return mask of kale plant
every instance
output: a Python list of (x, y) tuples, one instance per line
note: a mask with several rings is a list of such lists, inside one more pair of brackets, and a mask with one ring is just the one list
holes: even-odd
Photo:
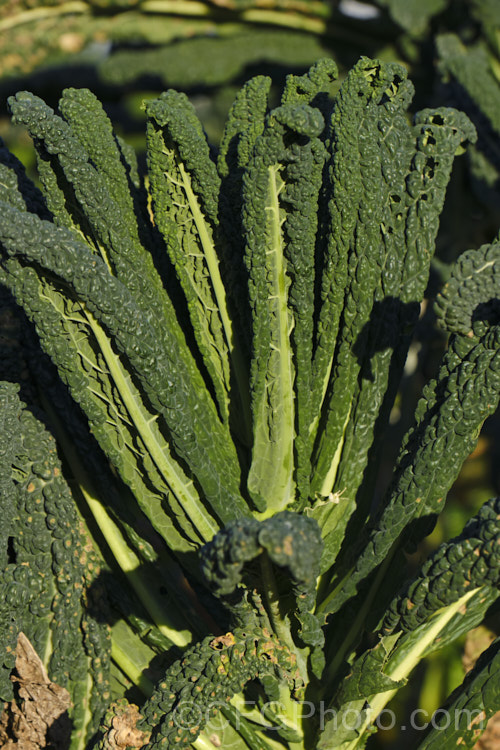
[[(455, 156), (477, 137), (465, 114), (446, 108), (420, 111), (411, 124), (406, 113), (414, 91), (401, 66), (362, 58), (331, 97), (336, 65), (323, 59), (304, 76), (289, 76), (278, 107), (268, 109), (269, 79), (252, 78), (235, 97), (218, 152), (211, 149), (187, 96), (170, 90), (144, 105), (147, 117), (147, 175), (142, 175), (132, 148), (115, 135), (98, 99), (88, 90), (65, 90), (57, 114), (35, 95), (23, 91), (9, 100), (14, 123), (26, 126), (36, 147), (40, 190), (27, 179), (19, 162), (3, 148), (0, 169), (0, 278), (24, 309), (67, 391), (42, 374), (40, 398), (65, 462), (61, 468), (53, 439), (11, 382), (2, 384), (1, 488), (1, 698), (8, 703), (3, 726), (23, 702), (16, 676), (16, 640), (23, 631), (48, 669), (48, 677), (70, 692), (70, 748), (248, 747), (254, 750), (364, 747), (380, 713), (423, 657), (477, 625), (499, 596), (500, 500), (489, 500), (458, 537), (442, 545), (415, 574), (406, 572), (404, 553), (428, 533), (483, 424), (497, 408), (500, 391), (500, 242), (464, 253), (436, 302), (437, 317), (450, 338), (437, 375), (425, 388), (384, 495), (378, 498), (376, 484), (391, 413), (426, 288), (440, 214)], [(419, 748), (473, 744), (481, 722), (497, 708), (500, 687), (497, 640), (451, 700), (460, 719), (429, 733)], [(126, 699), (133, 685), (140, 712)]]

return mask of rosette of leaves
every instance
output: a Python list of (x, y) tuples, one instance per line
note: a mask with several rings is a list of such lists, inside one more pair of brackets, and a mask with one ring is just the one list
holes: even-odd
[[(383, 500), (373, 513), (374, 489), (385, 434), (426, 285), (447, 184), (456, 153), (476, 136), (466, 115), (447, 108), (421, 111), (411, 124), (406, 114), (414, 91), (401, 66), (362, 58), (331, 97), (337, 69), (331, 60), (320, 60), (305, 76), (289, 76), (277, 107), (269, 107), (270, 80), (260, 76), (249, 81), (235, 97), (218, 151), (211, 148), (186, 96), (170, 90), (144, 105), (147, 118), (147, 175), (140, 174), (133, 149), (115, 135), (101, 104), (89, 90), (65, 90), (56, 113), (35, 95), (22, 91), (9, 101), (14, 121), (28, 129), (36, 148), (40, 191), (27, 180), (21, 166), (5, 149), (1, 152), (0, 275), (34, 324), (41, 344), (81, 412), (78, 418), (60, 389), (44, 386), (42, 396), (86, 509), (100, 527), (94, 538), (111, 568), (111, 596), (121, 573), (130, 589), (118, 588), (127, 617), (112, 627), (112, 659), (143, 694), (137, 728), (150, 747), (229, 745), (256, 748), (362, 747), (379, 706), (402, 685), (433, 639), (450, 640), (477, 623), (497, 597), (496, 565), (475, 568), (474, 548), (487, 549), (499, 520), (487, 517), (488, 532), (466, 526), (464, 539), (453, 540), (434, 571), (424, 566), (409, 595), (401, 594), (401, 551), (427, 533), (462, 465), (476, 443), (482, 423), (497, 407), (500, 390), (498, 242), (463, 255), (437, 306), (451, 339), (437, 374), (424, 391)], [(362, 730), (346, 735), (299, 711), (305, 700), (361, 714)], [(437, 587), (407, 619), (399, 600), (431, 586)], [(98, 742), (105, 748), (116, 712), (112, 707), (102, 721)], [(455, 556), (462, 562), (448, 599), (449, 571)], [(153, 684), (149, 667), (161, 659), (165, 675)], [(101, 453), (85, 449), (85, 421)]]

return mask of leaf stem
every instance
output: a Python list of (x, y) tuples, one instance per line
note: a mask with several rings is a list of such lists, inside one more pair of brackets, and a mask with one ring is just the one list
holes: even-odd
[(330, 686), (334, 680), (337, 672), (347, 655), (349, 649), (355, 641), (364, 624), (367, 615), (371, 608), (373, 601), (386, 572), (388, 565), (392, 558), (390, 554), (379, 568), (371, 587), (362, 605), (358, 610), (354, 621), (346, 634), (341, 646), (337, 650), (334, 659), (328, 664), (322, 679), (322, 687), (326, 688), (323, 694), (328, 695)]
[[(389, 661), (384, 670), (384, 674), (396, 681), (400, 681), (406, 678), (422, 658), (426, 650), (436, 639), (457, 612), (480, 590), (476, 588), (466, 594), (453, 604), (438, 611), (430, 621), (421, 626), (422, 636), (417, 639), (413, 638), (414, 642), (406, 654), (404, 653), (405, 643), (405, 638), (399, 640)], [(352, 750), (365, 745), (365, 734), (368, 728), (396, 693), (398, 688), (379, 693), (371, 699), (366, 718), (362, 726), (358, 729), (359, 735), (353, 742), (345, 746), (345, 750)], [(409, 633), (410, 637), (415, 633)], [(395, 665), (391, 669), (391, 663)]]
[(182, 178), (183, 186), (194, 220), (201, 241), (215, 299), (217, 304), (226, 342), (228, 348), (236, 382), (238, 394), (241, 402), (244, 440), (249, 444), (251, 437), (251, 421), (248, 376), (240, 345), (235, 333), (233, 323), (230, 318), (227, 303), (227, 297), (220, 273), (219, 262), (212, 238), (209, 233), (198, 199), (193, 189), (190, 176), (179, 158), (177, 165)]
[(285, 619), (282, 615), (280, 607), (280, 598), (277, 584), (271, 562), (266, 552), (263, 552), (260, 556), (260, 564), (261, 568), (263, 589), (265, 592), (266, 608), (272, 628), (274, 632), (282, 644), (288, 647), (289, 650), (296, 655), (299, 672), (305, 684), (309, 682), (307, 666), (307, 661), (296, 646), (293, 640), (288, 622), (288, 618)]
[(266, 552), (263, 552), (260, 557), (260, 564), (262, 573), (263, 585), (267, 606), (267, 610), (272, 627), (276, 635), (282, 643), (294, 649), (294, 645), (290, 633), (289, 629), (282, 618), (279, 603), (279, 594), (275, 577), (271, 562)]
[[(42, 402), (57, 435), (59, 444), (64, 447), (63, 452), (82, 496), (117, 564), (123, 572), (128, 581), (160, 632), (174, 644), (181, 648), (187, 647), (192, 640), (192, 634), (185, 623), (176, 622), (172, 608), (165, 606), (155, 596), (151, 580), (145, 582), (140, 559), (128, 545), (119, 527), (113, 520), (96, 492), (92, 482), (63, 426), (59, 417), (42, 393)], [(183, 619), (181, 611), (176, 609), (175, 614), (178, 618)]]
[(214, 519), (210, 517), (206, 509), (195, 492), (194, 485), (190, 479), (186, 483), (186, 478), (179, 465), (170, 458), (158, 440), (158, 435), (154, 429), (154, 420), (147, 419), (137, 402), (129, 377), (112, 348), (111, 343), (104, 331), (89, 310), (85, 308), (85, 313), (103, 356), (107, 366), (126, 409), (160, 473), (163, 477), (180, 502), (187, 517), (199, 534), (203, 541), (210, 541), (219, 529)]
[(112, 639), (111, 657), (119, 668), (130, 680), (133, 684), (137, 686), (146, 697), (150, 697), (154, 691), (154, 684), (145, 675), (143, 670), (134, 663), (127, 650), (123, 649), (115, 639)]

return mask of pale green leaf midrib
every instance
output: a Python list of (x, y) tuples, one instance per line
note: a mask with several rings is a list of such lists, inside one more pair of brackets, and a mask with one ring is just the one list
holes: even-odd
[(343, 426), (341, 435), (333, 456), (324, 477), (318, 479), (321, 483), (318, 493), (321, 497), (328, 497), (332, 491), (335, 484), (339, 466), (342, 458), (342, 454), (345, 440), (347, 427), (350, 419), (352, 408), (352, 402), (351, 400)]
[[(87, 676), (85, 682), (86, 686), (85, 695), (86, 699), (84, 707), (84, 713), (80, 720), (80, 730), (76, 738), (75, 737), (75, 733), (73, 731), (71, 738), (71, 746), (72, 750), (84, 750), (87, 743), (87, 735), (88, 729), (93, 717), (90, 708), (90, 696), (94, 685), (91, 667), (91, 658), (86, 655), (87, 665)], [(75, 744), (75, 738), (77, 741)]]
[[(396, 681), (400, 681), (408, 677), (411, 672), (421, 659), (429, 646), (439, 635), (453, 618), (480, 589), (476, 588), (468, 592), (453, 604), (446, 607), (432, 618), (422, 636), (402, 659), (391, 670), (390, 659), (388, 664), (384, 669), (384, 674)], [(367, 728), (380, 713), (399, 690), (395, 688), (378, 694), (370, 700), (370, 710), (363, 726), (359, 730), (359, 737), (348, 745), (342, 750), (354, 750), (362, 745)], [(400, 640), (395, 648), (395, 654), (405, 646)]]
[[(278, 344), (276, 348), (279, 353), (279, 404), (274, 406), (274, 410), (279, 416), (278, 434), (273, 442), (278, 446), (280, 465), (276, 465), (276, 472), (274, 478), (261, 477), (257, 480), (260, 486), (267, 484), (274, 489), (266, 493), (267, 508), (262, 516), (285, 508), (291, 500), (293, 486), (293, 463), (294, 419), (293, 385), (294, 381), (293, 366), (290, 339), (290, 326), (289, 321), (282, 225), (285, 221), (280, 216), (280, 205), (279, 196), (284, 185), (280, 177), (280, 164), (268, 166), (268, 193), (269, 199), (266, 210), (269, 217), (268, 224), (270, 231), (270, 247), (266, 252), (270, 269), (270, 292), (268, 296), (268, 306), (272, 300), (277, 300), (277, 322), (275, 326)], [(260, 413), (260, 421), (268, 423), (267, 407), (263, 407), (265, 413)], [(268, 430), (267, 423), (264, 430), (267, 440)], [(269, 314), (272, 321), (274, 314), (269, 308)], [(289, 466), (285, 466), (287, 459)]]
[[(181, 630), (172, 617), (172, 613), (163, 603), (154, 596), (153, 592), (143, 585), (143, 580), (139, 574), (141, 567), (141, 561), (125, 539), (121, 530), (112, 518), (105, 505), (97, 495), (94, 488), (80, 462), (76, 448), (68, 438), (65, 428), (49, 403), (43, 397), (43, 404), (44, 408), (50, 416), (52, 422), (56, 424), (56, 431), (65, 446), (64, 453), (82, 495), (115, 560), (130, 582), (139, 599), (151, 616), (160, 631), (175, 644), (181, 647), (186, 647), (192, 639), (191, 634), (188, 629)], [(46, 659), (53, 650), (52, 645)]]
[(191, 179), (182, 162), (177, 158), (177, 164), (182, 180), (182, 184), (194, 221), (201, 243), (205, 260), (209, 273), (213, 290), (224, 332), (225, 339), (229, 352), (232, 353), (234, 347), (233, 340), (233, 330), (227, 307), (225, 290), (221, 278), (218, 259), (216, 254), (212, 237), (191, 184)]
[[(152, 521), (154, 526), (169, 544), (168, 536), (162, 530), (161, 520), (171, 522), (165, 514), (161, 506), (161, 495), (171, 491), (158, 470), (152, 457), (133, 443), (128, 427), (134, 427), (125, 409), (119, 410), (119, 403), (115, 403), (103, 389), (103, 385), (98, 378), (95, 387), (90, 381), (87, 386), (88, 391), (109, 410), (113, 412), (113, 419), (107, 418), (105, 423), (111, 426), (110, 437), (115, 449), (120, 451), (121, 461), (119, 469), (133, 493), (137, 497), (140, 506)], [(86, 355), (82, 343), (88, 343), (88, 333), (76, 330), (70, 325), (67, 330), (73, 344), (73, 349), (91, 366), (92, 370), (105, 375), (109, 383), (110, 372), (100, 367)], [(44, 297), (66, 321), (70, 321), (78, 327), (83, 325), (88, 329), (90, 324), (83, 306), (78, 302), (80, 312), (77, 316), (74, 309), (69, 316), (64, 308), (59, 310), (58, 298), (43, 292)], [(203, 541), (187, 517), (182, 522), (183, 508), (176, 506), (172, 512), (178, 516), (184, 535), (183, 540), (200, 545)], [(155, 477), (149, 476), (157, 493), (147, 486), (135, 460), (134, 455), (141, 457), (149, 456), (151, 463), (155, 468)], [(157, 415), (150, 415), (146, 421), (154, 435)], [(122, 451), (118, 442), (122, 439), (128, 450)], [(189, 486), (190, 482), (186, 477), (185, 486)], [(168, 452), (168, 447), (164, 445), (163, 450)], [(177, 499), (172, 492), (172, 497)], [(146, 511), (145, 504), (149, 507)]]
[[(213, 240), (212, 234), (209, 230), (192, 185), (190, 177), (178, 155), (176, 161), (182, 180), (183, 187), (194, 221), (200, 240), (208, 270), (221, 322), (228, 353), (232, 364), (238, 388), (246, 434), (250, 434), (249, 416), (250, 412), (248, 393), (248, 378), (241, 347), (235, 337), (233, 324), (229, 314), (225, 289), (220, 272), (219, 263)], [(224, 371), (224, 352), (219, 352), (222, 369)], [(231, 387), (226, 375), (226, 390)], [(229, 401), (229, 394), (226, 395)]]
[(197, 530), (204, 541), (210, 541), (218, 529), (217, 524), (208, 514), (197, 495), (193, 492), (194, 488), (192, 481), (187, 479), (180, 468), (171, 458), (170, 462), (164, 452), (169, 450), (167, 445), (160, 442), (154, 428), (157, 421), (151, 419), (150, 415), (145, 416), (138, 401), (128, 374), (123, 371), (123, 366), (114, 352), (107, 336), (96, 320), (86, 308), (85, 313), (98, 343), (112, 378), (130, 417), (158, 469), (159, 472), (178, 499), (188, 518)]
[(284, 425), (288, 424), (291, 428), (291, 432), (288, 437), (288, 441), (293, 441), (293, 388), (292, 355), (290, 345), (290, 330), (287, 294), (285, 279), (285, 270), (282, 227), (283, 222), (280, 218), (280, 212), (279, 195), (284, 185), (283, 181), (278, 187), (277, 180), (279, 168), (270, 168), (269, 175), (270, 179), (272, 200), (273, 201), (272, 210), (274, 216), (273, 227), (273, 245), (277, 250), (275, 255), (276, 261), (273, 265), (273, 286), (279, 300), (280, 379), (284, 386), (282, 390), (284, 395), (283, 414)]
[(176, 645), (182, 648), (187, 646), (191, 640), (191, 634), (187, 629), (183, 631), (169, 625), (170, 618), (168, 613), (143, 585), (136, 585), (142, 582), (137, 574), (140, 568), (140, 560), (130, 547), (126, 543), (121, 532), (100, 501), (88, 492), (81, 484), (80, 490), (84, 496), (88, 506), (105, 538), (110, 549), (119, 566), (131, 583), (134, 589), (160, 631)]

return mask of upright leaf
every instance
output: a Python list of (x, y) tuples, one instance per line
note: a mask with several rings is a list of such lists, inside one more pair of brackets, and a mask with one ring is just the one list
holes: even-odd
[[(250, 387), (252, 400), (253, 432), (252, 460), (248, 480), (250, 494), (261, 510), (281, 510), (294, 500), (294, 447), (295, 421), (294, 388), (295, 372), (291, 340), (294, 323), (293, 306), (289, 306), (292, 278), (296, 305), (300, 296), (300, 278), (307, 279), (313, 265), (310, 260), (314, 252), (314, 236), (308, 235), (307, 222), (311, 208), (309, 190), (317, 191), (317, 183), (305, 184), (299, 179), (306, 161), (318, 175), (321, 168), (321, 145), (318, 139), (325, 125), (321, 112), (306, 105), (283, 105), (269, 114), (263, 134), (256, 140), (253, 154), (244, 178), (243, 224), (246, 237), (245, 255), (250, 279), (249, 295), (252, 313), (253, 337)], [(311, 300), (305, 300), (308, 307), (303, 314), (312, 318)], [(302, 250), (308, 260), (288, 255)], [(299, 247), (299, 232), (303, 232), (304, 247)], [(298, 185), (293, 186), (294, 170)], [(293, 247), (286, 245), (290, 237)], [(288, 176), (293, 184), (288, 187)]]
[[(400, 66), (386, 65), (363, 58), (349, 74), (337, 95), (330, 125), (331, 157), (330, 173), (331, 197), (329, 204), (329, 234), (325, 257), (322, 261), (321, 295), (313, 367), (313, 382), (311, 440), (315, 439), (320, 424), (314, 459), (313, 492), (327, 498), (333, 487), (342, 449), (344, 432), (350, 415), (360, 367), (356, 346), (367, 325), (373, 305), (373, 298), (384, 263), (384, 248), (380, 240), (381, 213), (388, 188), (385, 184), (381, 161), (379, 122), (384, 99), (393, 86), (396, 92), (405, 77)], [(324, 404), (324, 414), (319, 422), (319, 416)]]
[[(323, 239), (320, 229), (320, 195), (323, 184), (327, 151), (324, 141), (327, 132), (323, 131), (320, 137), (312, 138), (290, 150), (288, 167), (282, 172), (286, 185), (282, 199), (287, 214), (284, 226), (286, 241), (285, 251), (291, 280), (288, 298), (289, 307), (293, 315), (293, 326), (291, 337), (295, 370), (295, 474), (297, 507), (303, 507), (309, 503), (311, 470), (311, 423), (314, 419), (312, 394), (314, 389), (312, 367), (314, 344), (316, 274), (317, 270), (317, 247)], [(331, 59), (319, 60), (304, 76), (288, 76), (282, 98), (282, 105), (303, 104), (313, 106), (323, 112), (331, 106), (327, 96), (328, 88), (337, 76), (337, 67)]]
[[(221, 185), (219, 197), (219, 217), (223, 233), (226, 240), (220, 249), (224, 260), (222, 270), (226, 287), (236, 314), (235, 320), (248, 362), (251, 342), (251, 325), (250, 308), (248, 302), (248, 274), (243, 261), (244, 238), (242, 225), (243, 177), (254, 147), (255, 141), (262, 133), (268, 108), (268, 101), (271, 84), (271, 79), (264, 76), (257, 76), (245, 83), (237, 93), (234, 102), (231, 106), (221, 139), (217, 163), (218, 172), (221, 178)], [(246, 442), (250, 442), (249, 434)]]
[[(475, 447), (483, 421), (496, 410), (500, 396), (500, 330), (497, 305), (485, 316), (483, 306), (477, 304), (478, 291), (470, 295), (469, 286), (477, 282), (488, 298), (491, 293), (491, 278), (496, 279), (500, 245), (484, 246), (476, 253), (474, 265), (470, 263), (468, 253), (456, 269), (456, 293), (465, 303), (458, 317), (443, 312), (456, 303), (443, 295), (439, 303), (445, 320), (453, 321), (452, 334), (438, 377), (425, 388), (416, 413), (416, 423), (406, 436), (396, 467), (393, 481), (374, 528), (367, 539), (363, 537), (363, 547), (353, 570), (346, 575), (341, 590), (332, 591), (320, 608), (326, 612), (336, 611), (356, 590), (366, 576), (381, 563), (389, 563), (404, 531), (414, 519), (434, 515), (441, 510), (443, 502), (465, 459)], [(472, 282), (463, 269), (470, 269), (474, 278)], [(466, 283), (457, 283), (463, 275)], [(464, 324), (469, 332), (463, 336)]]
[[(159, 341), (152, 317), (140, 313), (133, 297), (117, 278), (110, 275), (104, 263), (92, 254), (84, 244), (75, 240), (70, 230), (58, 228), (31, 215), (22, 213), (4, 204), (0, 237), (6, 254), (27, 258), (59, 277), (83, 305), (86, 312), (86, 323), (91, 329), (121, 397), (129, 403), (129, 417), (141, 420), (140, 434), (151, 433), (150, 446), (158, 460), (169, 465), (170, 479), (176, 486), (175, 495), (189, 499), (184, 510), (188, 518), (197, 517), (201, 527), (214, 528), (193, 487), (185, 483), (184, 474), (178, 463), (172, 464), (165, 455), (163, 449), (153, 436), (155, 417), (146, 417), (136, 398), (137, 387), (113, 347), (128, 360), (151, 406), (163, 416), (169, 428), (172, 441), (180, 457), (188, 461), (203, 489), (208, 503), (215, 502), (214, 513), (231, 518), (249, 513), (239, 493), (238, 481), (239, 469), (234, 446), (229, 441), (228, 433), (219, 421), (205, 391), (197, 392), (184, 369), (176, 338), (165, 331)], [(57, 334), (52, 331), (49, 335), (57, 339)]]
[[(331, 373), (316, 451), (312, 487), (320, 497), (341, 493), (334, 533), (336, 542), (328, 546), (334, 559), (350, 514), (364, 501), (364, 514), (372, 499), (373, 468), (377, 466), (377, 453), (397, 388), (427, 280), (445, 190), (456, 151), (463, 141), (475, 139), (475, 132), (468, 119), (452, 110), (420, 112), (413, 128), (408, 124), (405, 113), (414, 90), (400, 67), (364, 60), (349, 74), (336, 102), (331, 125), (333, 197), (330, 202), (331, 230), (328, 262), (324, 271), (323, 294), (333, 267), (331, 296), (325, 295), (320, 315), (314, 367), (316, 402), (320, 406), (327, 380)], [(333, 343), (335, 324), (329, 331), (326, 316), (343, 307), (336, 349), (327, 356), (326, 343)], [(364, 479), (365, 487), (357, 493)]]
[[(475, 130), (463, 114), (450, 109), (426, 110), (417, 113), (414, 128), (409, 127), (397, 101), (390, 99), (380, 117), (379, 128), (384, 135), (380, 147), (383, 173), (386, 185), (384, 213), (380, 226), (381, 240), (385, 248), (383, 268), (374, 295), (374, 302), (370, 319), (355, 345), (356, 354), (360, 362), (358, 393), (354, 395), (349, 422), (345, 433), (341, 459), (333, 491), (344, 491), (343, 500), (344, 506), (347, 493), (354, 496), (362, 517), (359, 522), (363, 522), (373, 499), (373, 482), (383, 446), (383, 435), (401, 378), (409, 346), (420, 311), (420, 301), (424, 295), (446, 190), (456, 153), (465, 141), (475, 141)], [(411, 162), (404, 163), (403, 153), (411, 157)]]
[[(168, 330), (168, 337), (176, 339), (177, 357), (197, 388), (203, 390), (205, 386), (198, 367), (186, 343), (185, 333), (181, 328), (176, 311), (154, 264), (151, 248), (147, 249), (141, 243), (141, 217), (137, 217), (125, 187), (128, 180), (123, 162), (123, 153), (112, 136), (108, 119), (92, 94), (84, 90), (77, 94), (69, 92), (62, 97), (61, 106), (70, 120), (82, 118), (94, 132), (91, 140), (81, 126), (76, 126), (76, 134), (70, 125), (39, 98), (28, 92), (21, 92), (8, 100), (14, 121), (27, 127), (32, 137), (39, 156), (39, 171), (46, 201), (54, 216), (54, 223), (73, 229), (78, 239), (83, 235), (89, 249), (104, 260), (110, 272), (122, 282), (133, 297), (142, 317), (153, 315), (157, 322), (157, 337), (161, 338)], [(91, 159), (85, 145), (94, 154)]]
[(218, 223), (218, 197), (220, 181), (215, 165), (210, 158), (208, 145), (199, 120), (185, 95), (169, 91), (145, 105), (148, 118), (148, 165), (155, 220), (163, 237), (185, 297), (195, 337), (216, 394), (218, 406), (224, 420), (228, 420), (232, 379), (236, 377), (236, 391), (245, 393), (247, 387), (241, 350), (230, 315), (227, 296), (219, 266), (219, 254), (216, 244)]

